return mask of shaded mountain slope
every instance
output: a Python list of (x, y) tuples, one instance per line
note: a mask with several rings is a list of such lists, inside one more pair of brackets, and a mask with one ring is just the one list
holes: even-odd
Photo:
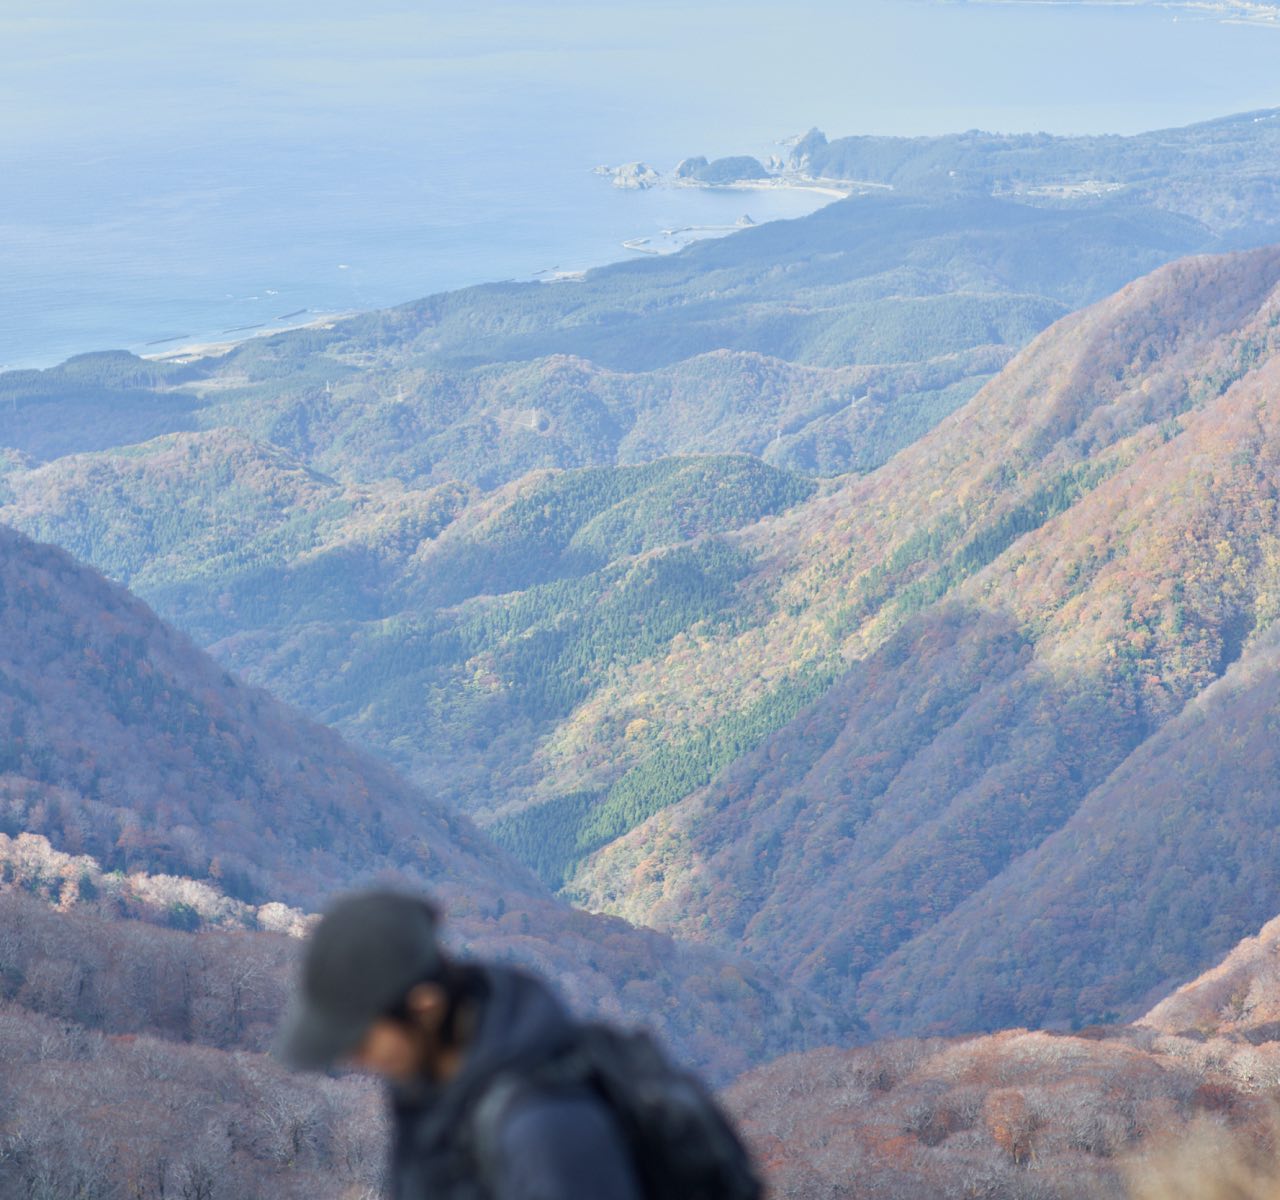
[[(890, 1025), (906, 1019), (920, 1029), (934, 1021), (997, 1024), (1014, 1012), (1041, 1023), (1114, 1018), (1204, 967), (1268, 917), (1280, 898), (1280, 849), (1274, 832), (1280, 824), (1280, 763), (1275, 732), (1280, 722), (1280, 643), (1273, 631), (1231, 671), (1134, 752), (1103, 785), (1095, 789), (1061, 830), (868, 978), (863, 1001)], [(947, 980), (949, 996), (942, 1012), (931, 999), (925, 977)]]
[(1168, 1033), (1196, 1032), (1205, 1035), (1225, 1036), (1254, 1043), (1275, 1040), (1280, 1031), (1280, 981), (1277, 977), (1277, 955), (1280, 950), (1280, 918), (1273, 918), (1255, 935), (1244, 939), (1219, 963), (1157, 1003), (1138, 1023)]
[[(1134, 1005), (1147, 990), (1199, 969), (1277, 905), (1265, 841), (1222, 835), (1247, 861), (1200, 864), (1217, 904), (1190, 902), (1160, 921), (1176, 952), (1141, 925), (1136, 912), (1172, 883), (1134, 877), (1140, 855), (1087, 870), (1067, 849), (1073, 813), (1112, 812), (1109, 837), (1140, 812), (1104, 781), (1196, 697), (1275, 620), (1278, 419), (1272, 397), (1280, 380), (1275, 318), (1280, 252), (1190, 262), (1167, 269), (1045, 335), (965, 409), (872, 476), (762, 527), (759, 544), (791, 563), (772, 623), (739, 636), (733, 651), (758, 664), (777, 660), (804, 627), (862, 659), (827, 696), (700, 792), (602, 852), (574, 886), (590, 904), (741, 946), (851, 1004), (860, 977), (886, 961), (857, 999), (890, 1028), (979, 1028), (1046, 1020), (1084, 1021)], [(1110, 935), (1080, 930), (1068, 893), (1087, 877), (1089, 895), (1115, 893), (1127, 902)], [(1267, 828), (1265, 813), (1233, 816), (1228, 796), (1187, 845), (1199, 855), (1206, 827)], [(1264, 756), (1241, 763), (1263, 805), (1274, 791)], [(1097, 960), (1068, 996), (1064, 960), (1074, 953)], [(1037, 871), (1063, 880), (1055, 900), (1036, 883)], [(1221, 726), (1202, 748), (1212, 756), (1233, 737)]]
[(0, 373), (0, 444), (41, 462), (68, 454), (142, 441), (166, 433), (197, 428), (196, 413), (202, 405), (196, 397), (175, 389), (183, 382), (200, 376), (203, 372), (183, 365), (151, 362), (122, 351), (77, 355), (54, 369), (13, 371)]

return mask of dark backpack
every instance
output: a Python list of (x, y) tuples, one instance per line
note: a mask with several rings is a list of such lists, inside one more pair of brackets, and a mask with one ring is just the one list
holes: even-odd
[(764, 1193), (747, 1151), (709, 1091), (696, 1077), (673, 1066), (648, 1035), (638, 1032), (624, 1033), (602, 1025), (584, 1024), (571, 1049), (548, 1060), (500, 1076), (486, 1089), (473, 1114), (473, 1145), (482, 1162), (488, 1158), (487, 1148), (498, 1145), (498, 1130), (511, 1102), (528, 1088), (587, 1087), (600, 1096), (614, 1116), (628, 1145), (645, 1200), (761, 1200)]

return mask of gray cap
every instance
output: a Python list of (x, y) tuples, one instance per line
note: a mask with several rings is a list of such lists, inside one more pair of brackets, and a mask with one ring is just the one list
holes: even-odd
[(339, 900), (319, 922), (305, 950), (299, 992), (283, 1025), (276, 1052), (280, 1059), (296, 1069), (315, 1070), (328, 1068), (357, 1047), (374, 1021), (392, 1011), (415, 984), (439, 975), (444, 960), (438, 938), (438, 914), (432, 905), (423, 899), (389, 890), (353, 895)]

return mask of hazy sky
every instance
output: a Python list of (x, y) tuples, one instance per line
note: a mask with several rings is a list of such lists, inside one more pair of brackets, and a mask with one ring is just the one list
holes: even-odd
[(0, 99), (9, 146), (88, 136), (105, 140), (226, 133), (235, 129), (287, 134), (323, 113), (341, 124), (374, 122), (380, 134), (393, 117), (404, 137), (458, 107), (564, 94), (564, 120), (582, 122), (583, 95), (591, 95), (589, 122), (621, 140), (641, 133), (646, 118), (669, 121), (672, 106), (687, 113), (692, 130), (722, 132), (726, 144), (817, 122), (830, 132), (923, 132), (975, 126), (1127, 131), (1279, 103), (1280, 30), (1237, 27), (1122, 9), (936, 4), (926, 0), (760, 3), (594, 0), (590, 4), (375, 0), (358, 6), (326, 0), (181, 0), (44, 0), (32, 16), (11, 0), (0, 0)]

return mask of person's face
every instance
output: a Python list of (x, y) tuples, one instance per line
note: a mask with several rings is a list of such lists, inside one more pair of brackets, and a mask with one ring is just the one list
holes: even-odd
[(407, 1020), (381, 1017), (371, 1025), (364, 1038), (348, 1057), (348, 1063), (359, 1070), (378, 1075), (391, 1082), (406, 1083), (422, 1076), (444, 1078), (453, 1066), (453, 1057), (442, 1043), (441, 1032), (447, 1011), (447, 998), (443, 989), (437, 984), (419, 984), (406, 997)]
[(406, 1083), (428, 1071), (429, 1052), (424, 1034), (415, 1025), (384, 1017), (374, 1022), (361, 1042), (349, 1057), (350, 1064), (359, 1070), (378, 1075), (392, 1082)]

